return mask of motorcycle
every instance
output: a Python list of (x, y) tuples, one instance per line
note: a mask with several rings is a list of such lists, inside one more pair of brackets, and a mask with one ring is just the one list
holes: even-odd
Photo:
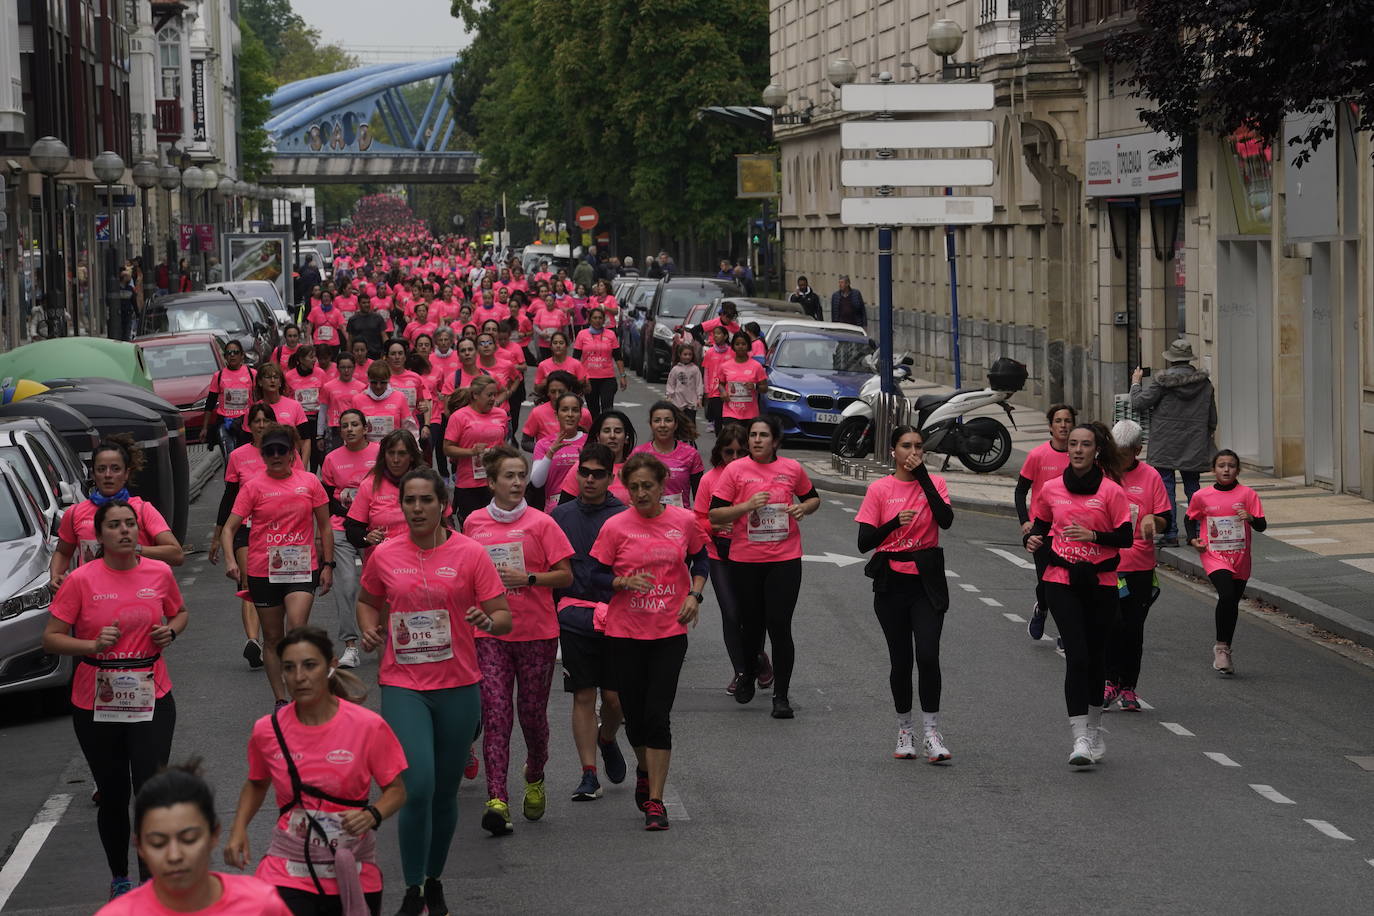
[[(1005, 356), (994, 363), (988, 373), (988, 386), (980, 389), (963, 389), (945, 394), (927, 394), (913, 398), (904, 394), (900, 422), (907, 422), (921, 430), (926, 454), (945, 454), (944, 468), (953, 457), (974, 473), (992, 473), (1004, 465), (1012, 453), (1011, 435), (996, 417), (982, 416), (964, 420), (965, 415), (981, 408), (997, 405), (1005, 412), (1012, 427), (1016, 428), (1012, 409), (1008, 403), (1012, 395), (1023, 389), (1027, 376), (1026, 366)], [(832, 437), (831, 452), (844, 458), (863, 458), (872, 451), (875, 436), (874, 407), (881, 392), (881, 378), (877, 374), (862, 386), (860, 398), (846, 407)], [(911, 360), (907, 355), (893, 371), (899, 383), (909, 377)]]

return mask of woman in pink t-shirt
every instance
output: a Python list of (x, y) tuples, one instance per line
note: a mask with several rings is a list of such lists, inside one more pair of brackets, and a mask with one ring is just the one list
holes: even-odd
[(359, 664), (357, 623), (354, 609), (358, 587), (357, 563), (362, 553), (348, 540), (345, 530), (345, 519), (359, 491), (372, 472), (380, 452), (379, 444), (367, 441), (366, 420), (360, 411), (350, 408), (342, 412), (339, 425), (343, 444), (325, 457), (319, 478), (329, 501), (332, 536), (336, 566), (333, 596), (337, 616), (335, 634), (345, 647), (340, 659), (340, 667), (352, 669)]
[(367, 371), (368, 387), (355, 395), (351, 406), (361, 411), (367, 419), (369, 440), (379, 441), (391, 432), (404, 429), (414, 433), (418, 431), (414, 415), (404, 395), (391, 386), (391, 370), (386, 360), (377, 360), (369, 366)]
[(119, 433), (103, 439), (93, 452), (90, 467), (94, 487), (88, 499), (69, 507), (61, 517), (56, 547), (50, 560), (50, 584), (54, 593), (71, 568), (94, 559), (98, 545), (94, 516), (100, 505), (115, 499), (125, 500), (133, 508), (138, 518), (139, 543), (136, 550), (140, 555), (165, 562), (172, 566), (181, 566), (184, 560), (184, 551), (162, 516), (152, 504), (128, 493), (129, 479), (143, 470), (144, 453), (128, 433)]
[(1234, 451), (1224, 448), (1213, 457), (1214, 485), (1198, 490), (1191, 499), (1186, 514), (1188, 544), (1200, 552), (1204, 571), (1216, 590), (1218, 597), (1215, 612), (1214, 670), (1227, 675), (1234, 674), (1232, 643), (1238, 618), (1238, 606), (1251, 574), (1252, 532), (1263, 532), (1267, 526), (1260, 498), (1254, 490), (1239, 483), (1240, 459)]
[[(481, 705), (475, 631), (501, 636), (511, 631), (512, 621), (503, 583), (489, 555), (470, 538), (447, 529), (442, 523), (450, 495), (435, 471), (424, 467), (407, 474), (400, 486), (408, 536), (392, 538), (380, 545), (364, 569), (356, 612), (366, 650), (383, 649), (378, 673), (382, 715), (391, 725), (407, 752), (407, 800), (399, 824), (401, 859), (407, 891), (407, 903), (423, 893), (431, 913), (447, 912), (438, 878), (443, 872), (458, 817), (458, 790), (462, 772), (456, 761), (466, 760), (479, 724)], [(419, 905), (404, 912), (420, 913)]]
[(282, 341), (271, 353), (270, 360), (284, 371), (288, 368), (290, 358), (294, 355), (302, 343), (302, 336), (300, 328), (294, 324), (289, 324), (282, 331)]
[(317, 345), (324, 344), (337, 346), (343, 338), (346, 321), (345, 313), (333, 305), (333, 296), (328, 293), (323, 293), (319, 303), (310, 309), (307, 319), (311, 329), (312, 342)]
[(757, 666), (766, 634), (773, 647), (774, 687), (772, 717), (782, 719), (794, 718), (787, 695), (796, 654), (790, 627), (802, 581), (800, 520), (820, 509), (820, 498), (801, 464), (777, 453), (783, 436), (777, 417), (769, 415), (753, 419), (747, 427), (749, 456), (729, 464), (715, 485), (708, 517), (714, 526), (731, 526), (729, 556), (730, 580), (741, 617), (741, 637), (747, 669), (736, 687), (735, 701), (744, 705), (754, 698)]
[(413, 435), (405, 430), (395, 430), (378, 443), (377, 460), (357, 487), (343, 523), (347, 538), (363, 557), (365, 563), (369, 550), (387, 539), (404, 535), (407, 529), (406, 519), (400, 505), (400, 481), (407, 473), (423, 465), (422, 454)]
[(284, 374), (285, 388), (300, 406), (306, 418), (307, 427), (299, 430), (302, 437), (311, 439), (309, 462), (311, 470), (318, 471), (324, 452), (323, 443), (318, 436), (320, 407), (323, 387), (331, 380), (327, 373), (318, 367), (315, 346), (305, 343), (294, 353)]
[[(1021, 524), (1021, 534), (1024, 539), (1031, 529), (1030, 506), (1044, 484), (1061, 476), (1069, 464), (1067, 441), (1069, 433), (1077, 421), (1077, 409), (1067, 404), (1054, 404), (1045, 412), (1051, 438), (1030, 451), (1020, 470), (1014, 494), (1015, 508)], [(1040, 553), (1034, 559), (1036, 566), (1035, 600), (1027, 627), (1030, 638), (1038, 640), (1043, 636), (1045, 622), (1049, 611), (1044, 582), (1045, 561)]]
[(585, 367), (580, 362), (569, 355), (569, 336), (562, 331), (556, 331), (549, 339), (550, 355), (542, 360), (538, 365), (534, 382), (536, 387), (544, 383), (549, 374), (555, 371), (566, 371), (581, 383), (585, 382), (587, 378)]
[(256, 372), (244, 364), (245, 351), (238, 341), (229, 341), (224, 347), (225, 366), (212, 376), (207, 397), (206, 416), (213, 419), (204, 431), (206, 444), (220, 446), (223, 459), (227, 462), (229, 452), (233, 450), (234, 444), (230, 431), (231, 424), (246, 414), (249, 406), (254, 401)]
[(1049, 610), (1058, 627), (1065, 654), (1064, 694), (1073, 738), (1070, 766), (1091, 766), (1105, 756), (1105, 740), (1100, 727), (1105, 681), (1105, 648), (1109, 628), (1118, 608), (1117, 575), (1121, 551), (1132, 546), (1132, 525), (1128, 499), (1116, 479), (1129, 461), (1101, 422), (1074, 426), (1068, 436), (1069, 467), (1056, 479), (1047, 480), (1031, 506), (1032, 527), (1024, 539), (1028, 550), (1042, 555)]
[(133, 795), (169, 758), (176, 715), (171, 682), (162, 655), (188, 624), (188, 613), (170, 567), (160, 561), (138, 555), (138, 520), (136, 511), (124, 500), (109, 500), (98, 508), (93, 519), (99, 545), (99, 557), (69, 573), (54, 597), (42, 641), (46, 653), (78, 657), (71, 685), (74, 730), (99, 792), (97, 826), (111, 875), (111, 898), (128, 891), (129, 804)]
[[(521, 430), (520, 446), (527, 451), (532, 451), (539, 440), (551, 437), (557, 433), (559, 426), (554, 407), (557, 400), (567, 393), (582, 395), (585, 388), (578, 380), (565, 371), (557, 370), (546, 377), (535, 389), (535, 403)], [(593, 417), (590, 412), (584, 407), (578, 423), (579, 428), (590, 430)]]
[[(628, 416), (620, 410), (609, 410), (596, 418), (589, 433), (590, 439), (610, 449), (614, 458), (613, 470), (609, 492), (628, 506), (631, 498), (620, 477), (621, 468), (636, 446), (636, 431)], [(579, 484), (575, 474), (564, 478), (559, 497), (560, 503), (577, 499)]]
[(541, 304), (538, 308), (531, 308), (529, 312), (534, 329), (535, 339), (538, 345), (538, 355), (541, 360), (547, 360), (553, 355), (552, 338), (554, 334), (564, 334), (566, 347), (566, 334), (570, 326), (569, 315), (553, 303), (542, 300), (535, 300)]
[(351, 408), (355, 396), (368, 386), (366, 380), (356, 372), (356, 362), (351, 354), (340, 353), (335, 363), (337, 376), (324, 384), (320, 394), (321, 407), (317, 435), (324, 438), (325, 455), (342, 445), (339, 423), (342, 412)]
[(589, 327), (578, 333), (575, 339), (573, 355), (583, 366), (586, 372), (589, 388), (589, 406), (594, 416), (613, 408), (616, 390), (624, 391), (628, 384), (619, 340), (614, 332), (605, 327), (606, 315), (603, 309), (593, 308), (588, 314)]
[(405, 399), (415, 419), (417, 430), (417, 438), (421, 438), (428, 433), (428, 421), (431, 398), (428, 385), (420, 374), (407, 368), (408, 348), (404, 341), (393, 339), (384, 346), (384, 357), (391, 372), (390, 383), (392, 388), (400, 392)]
[(588, 308), (601, 308), (606, 313), (607, 329), (615, 330), (618, 326), (619, 304), (611, 289), (610, 284), (604, 280), (597, 280), (593, 287), (592, 293), (588, 300)]
[[(334, 559), (327, 498), (317, 477), (294, 465), (295, 428), (274, 423), (262, 435), (260, 451), (267, 470), (243, 482), (221, 533), (221, 546), (226, 558), (225, 576), (238, 583), (240, 572), (233, 545), (236, 532), (246, 521), (250, 526), (247, 559), (248, 593), (258, 611), (262, 626), (265, 670), (278, 706), (286, 702), (280, 676), (280, 661), (275, 649), (285, 630), (307, 624), (317, 588), (326, 595), (332, 586)], [(321, 558), (316, 558), (315, 541), (321, 538)]]
[[(383, 880), (376, 859), (376, 831), (384, 819), (400, 810), (409, 793), (401, 778), (409, 763), (400, 742), (383, 717), (361, 705), (366, 692), (353, 674), (338, 670), (333, 645), (322, 629), (298, 626), (285, 635), (280, 643), (283, 678), (292, 700), (255, 722), (248, 743), (248, 771), (223, 855), (227, 864), (243, 870), (252, 860), (247, 828), (273, 789), (278, 812), (268, 849), (256, 868), (256, 877), (274, 886), (292, 913), (379, 913)], [(342, 898), (360, 900), (359, 909), (343, 909)], [(382, 790), (376, 801), (369, 801), (374, 784)]]
[(720, 384), (719, 367), (723, 362), (732, 359), (733, 353), (729, 344), (730, 332), (722, 325), (718, 325), (709, 331), (711, 338), (711, 345), (704, 350), (702, 358), (703, 380), (703, 387), (706, 400), (706, 419), (712, 424), (713, 430), (720, 427), (723, 401)]
[(918, 756), (914, 738), (912, 675), (916, 669), (923, 723), (922, 753), (931, 764), (952, 758), (938, 728), (942, 684), (939, 645), (948, 599), (939, 531), (951, 527), (953, 514), (944, 478), (931, 474), (925, 463), (924, 438), (918, 428), (902, 425), (892, 430), (894, 473), (869, 485), (855, 520), (859, 524), (858, 547), (861, 553), (877, 551), (865, 572), (873, 579), (874, 609), (887, 643), (890, 663), (889, 682), (899, 727), (894, 758), (912, 759)]
[(580, 395), (565, 391), (549, 404), (555, 408), (555, 416), (558, 426), (555, 434), (540, 438), (533, 448), (534, 462), (530, 475), (530, 483), (545, 495), (543, 510), (549, 513), (558, 504), (563, 484), (577, 465), (580, 449), (589, 441), (586, 434), (579, 426), (586, 412)]
[(467, 404), (456, 410), (449, 419), (444, 436), (444, 450), (455, 470), (455, 509), (461, 521), (490, 500), (482, 456), (486, 450), (504, 442), (508, 431), (508, 419), (505, 411), (495, 406), (497, 383), (489, 377), (483, 376), (473, 380), (468, 388), (460, 390), (458, 400), (463, 401), (463, 391), (467, 396)]
[(659, 458), (669, 469), (669, 475), (664, 487), (664, 504), (689, 508), (693, 502), (693, 495), (705, 471), (700, 453), (694, 444), (697, 436), (696, 425), (680, 408), (668, 401), (656, 401), (650, 408), (649, 417), (652, 437), (650, 441), (636, 447), (633, 453), (650, 453)]
[(722, 399), (722, 419), (748, 420), (758, 415), (758, 399), (767, 382), (767, 373), (764, 367), (750, 357), (750, 338), (743, 332), (738, 332), (731, 338), (732, 358), (719, 362), (716, 366), (716, 380), (719, 394)]
[(495, 836), (512, 832), (507, 781), (513, 713), (518, 713), (525, 749), (523, 813), (527, 820), (538, 820), (545, 812), (544, 767), (548, 758), (549, 729), (547, 708), (558, 645), (558, 625), (552, 589), (570, 586), (573, 580), (570, 558), (574, 554), (565, 534), (551, 518), (525, 501), (529, 464), (524, 455), (509, 445), (500, 445), (483, 455), (492, 502), (470, 514), (464, 522), (464, 532), (486, 550), (498, 569), (513, 618), (513, 630), (499, 638), (478, 632), (476, 650), (482, 676), (483, 752), (489, 801), (481, 824)]
[(1108, 637), (1103, 708), (1109, 708), (1117, 700), (1123, 711), (1139, 711), (1141, 707), (1136, 691), (1142, 658), (1145, 620), (1151, 606), (1159, 594), (1156, 572), (1155, 535), (1168, 529), (1173, 508), (1161, 478), (1155, 469), (1138, 459), (1143, 447), (1143, 431), (1139, 424), (1131, 420), (1121, 420), (1111, 429), (1115, 442), (1132, 460), (1121, 473), (1121, 485), (1130, 504), (1133, 532), (1132, 547), (1121, 552), (1118, 573), (1120, 614)]
[(274, 362), (263, 365), (257, 374), (256, 385), (257, 401), (272, 407), (276, 418), (276, 422), (293, 427), (297, 432), (297, 450), (304, 465), (309, 466), (315, 429), (309, 424), (304, 409), (291, 395), (284, 371)]
[(687, 626), (696, 624), (709, 568), (705, 537), (691, 510), (663, 504), (663, 490), (669, 469), (652, 454), (631, 455), (621, 470), (621, 481), (629, 493), (632, 509), (607, 518), (590, 552), (610, 576), (614, 591), (605, 616), (605, 629), (611, 664), (625, 716), (626, 732), (637, 758), (636, 800), (645, 815), (645, 830), (667, 830), (669, 823), (663, 799), (671, 757), (672, 739), (670, 716), (687, 647)]

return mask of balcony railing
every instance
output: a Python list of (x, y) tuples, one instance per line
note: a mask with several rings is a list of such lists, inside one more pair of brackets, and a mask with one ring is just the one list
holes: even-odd
[(1022, 46), (1053, 43), (1063, 18), (1064, 12), (1063, 0), (1015, 0), (1014, 8), (1019, 12), (1020, 32), (1020, 41)]
[(1134, 16), (1138, 0), (1063, 0), (1065, 25), (1067, 31), (1071, 37), (1077, 34), (1091, 33), (1104, 27), (1110, 27)]
[(156, 99), (155, 103), (154, 122), (159, 142), (175, 141), (182, 136), (182, 107), (179, 99)]

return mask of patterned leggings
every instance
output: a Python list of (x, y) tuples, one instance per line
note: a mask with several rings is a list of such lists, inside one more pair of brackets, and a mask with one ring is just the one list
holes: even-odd
[(483, 745), (488, 797), (509, 801), (507, 785), (513, 712), (517, 710), (527, 751), (526, 779), (541, 780), (548, 757), (549, 731), (547, 708), (555, 665), (557, 638), (513, 642), (492, 638), (478, 638), (476, 644), (478, 661), (483, 678), (481, 682)]

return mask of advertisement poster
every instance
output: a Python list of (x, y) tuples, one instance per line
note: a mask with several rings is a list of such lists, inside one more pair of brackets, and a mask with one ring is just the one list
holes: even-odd
[(194, 225), (183, 223), (178, 225), (179, 250), (184, 251), (190, 251), (192, 240), (194, 236)]
[(214, 228), (212, 224), (197, 224), (195, 227), (196, 251), (209, 253), (214, 251)]
[(291, 238), (290, 233), (227, 233), (222, 235), (222, 262), (225, 269), (224, 278), (226, 282), (254, 280), (264, 280), (275, 283), (284, 303), (294, 303), (294, 291), (292, 287)]

